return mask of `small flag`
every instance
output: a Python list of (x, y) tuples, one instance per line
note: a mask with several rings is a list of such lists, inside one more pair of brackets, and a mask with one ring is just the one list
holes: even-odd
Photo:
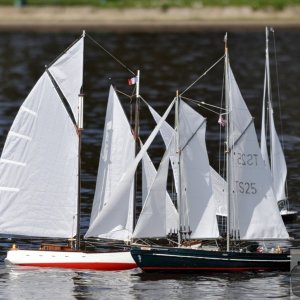
[(137, 77), (133, 77), (129, 79), (128, 80), (128, 85), (132, 85), (136, 84), (138, 80)]
[(220, 115), (218, 121), (219, 124), (224, 127), (225, 125), (225, 121), (222, 115)]

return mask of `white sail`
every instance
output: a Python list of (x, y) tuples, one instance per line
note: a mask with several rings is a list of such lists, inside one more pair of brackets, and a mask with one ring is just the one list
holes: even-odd
[[(284, 200), (286, 199), (286, 184), (287, 168), (285, 159), (281, 144), (276, 131), (274, 120), (274, 115), (272, 102), (271, 95), (271, 87), (270, 70), (269, 61), (268, 38), (268, 28), (266, 28), (266, 50), (265, 73), (264, 87), (263, 102), (262, 117), (261, 140), (261, 150), (263, 158), (268, 168), (271, 170), (273, 182), (273, 187), (275, 195), (277, 201)], [(271, 160), (269, 163), (268, 149), (267, 147), (265, 121), (266, 102), (267, 100), (268, 114), (269, 119), (270, 141), (270, 156)]]
[(181, 209), (187, 213), (182, 216), (183, 225), (189, 225), (192, 232), (191, 238), (215, 238), (219, 236), (216, 214), (216, 209), (213, 197), (210, 169), (205, 140), (206, 120), (200, 114), (196, 112), (188, 105), (184, 102), (180, 100), (179, 115), (179, 127), (181, 159), (181, 168), (182, 172), (181, 177), (182, 181), (181, 186), (182, 193), (181, 198)]
[(254, 126), (253, 119), (249, 112), (240, 92), (232, 72), (227, 57), (226, 62), (227, 69), (226, 80), (226, 89), (230, 115), (229, 141), (230, 155), (230, 195), (230, 226), (233, 233), (242, 239), (281, 239), (288, 238), (288, 234), (284, 225), (278, 209), (273, 190), (270, 174), (265, 166), (258, 143), (257, 137)]
[[(129, 165), (126, 171), (121, 178), (118, 184), (115, 188), (111, 198), (109, 202), (102, 209), (94, 220), (94, 221), (90, 226), (85, 236), (88, 237), (92, 237), (99, 236), (107, 238), (121, 239), (124, 240), (132, 238), (132, 231), (125, 232), (125, 228), (121, 225), (125, 223), (128, 216), (128, 211), (123, 210), (119, 208), (119, 206), (123, 199), (123, 195), (128, 194), (131, 189), (133, 177), (134, 177), (135, 171), (140, 161), (153, 141), (164, 121), (168, 115), (174, 104), (175, 100), (173, 100), (169, 107), (166, 111), (164, 115), (161, 120), (154, 129), (132, 163)], [(122, 231), (125, 233), (120, 236), (117, 233)]]
[(66, 99), (67, 99), (73, 113), (75, 119), (77, 124), (78, 116), (78, 96), (80, 92), (82, 86), (83, 78), (83, 66), (84, 38), (79, 39), (72, 47), (54, 62), (49, 69), (51, 74), (60, 88)]
[(227, 196), (228, 194), (227, 189), (228, 191), (227, 183), (224, 179), (218, 172), (213, 169), (215, 168), (210, 167), (211, 183), (212, 183), (213, 197), (215, 203), (216, 209), (216, 214), (219, 215), (223, 216), (227, 216)]
[(270, 139), (271, 147), (271, 167), (273, 182), (273, 187), (275, 195), (277, 201), (284, 200), (286, 199), (286, 186), (287, 168), (285, 159), (284, 155), (275, 127), (273, 115), (273, 109), (271, 104), (269, 109), (270, 127), (270, 131), (271, 135)]
[[(74, 116), (78, 115), (76, 108), (78, 104), (78, 96), (82, 83), (82, 72), (83, 38), (61, 56), (59, 60), (42, 75), (22, 105), (8, 134), (0, 161), (0, 233), (8, 234), (47, 237), (58, 237), (67, 238), (76, 235), (78, 186), (78, 144), (79, 140), (74, 122)], [(56, 83), (62, 92), (70, 90), (73, 95), (69, 98), (70, 94), (66, 92), (64, 104), (55, 87)], [(68, 74), (65, 78), (54, 83), (55, 78), (63, 77), (57, 74)], [(71, 72), (65, 72), (71, 62), (74, 66)], [(73, 115), (65, 106), (72, 106)]]
[[(227, 184), (225, 180), (211, 167), (210, 168), (211, 183), (213, 190), (213, 200), (215, 204), (216, 212), (219, 215), (227, 215), (227, 206), (226, 202), (227, 192)], [(174, 129), (166, 122), (165, 122), (161, 129), (161, 134), (166, 146), (171, 140), (172, 134), (174, 133)], [(178, 165), (175, 161), (175, 153), (170, 158), (172, 165), (175, 181), (176, 182), (178, 175)], [(148, 105), (148, 107), (152, 115), (157, 123), (161, 117), (159, 115), (152, 107)], [(192, 110), (194, 115), (196, 119), (199, 118), (199, 119), (204, 118), (194, 110)], [(183, 106), (189, 107), (185, 102)]]
[[(96, 186), (90, 222), (90, 226), (92, 226), (99, 213), (108, 203), (111, 199), (112, 195), (122, 176), (134, 159), (135, 153), (135, 142), (130, 126), (114, 88), (111, 86), (110, 88), (105, 122), (104, 133), (102, 142)], [(133, 177), (129, 188), (123, 196), (117, 208), (125, 213), (125, 217), (119, 220), (118, 227), (114, 224), (112, 228), (108, 228), (105, 233), (105, 237), (120, 239), (127, 238), (128, 234), (132, 232), (133, 220), (133, 206), (134, 184)], [(98, 234), (96, 227), (93, 234), (101, 237), (101, 227)], [(111, 217), (113, 220), (115, 211), (112, 211)]]
[(146, 170), (146, 176), (149, 182), (152, 182), (140, 215), (133, 234), (133, 237), (138, 238), (149, 237), (165, 237), (172, 230), (176, 230), (178, 227), (178, 213), (168, 193), (166, 188), (169, 165), (169, 158), (172, 147), (171, 145), (166, 151), (160, 164), (158, 171), (156, 172), (155, 168), (151, 160), (147, 154), (143, 157), (143, 164)]

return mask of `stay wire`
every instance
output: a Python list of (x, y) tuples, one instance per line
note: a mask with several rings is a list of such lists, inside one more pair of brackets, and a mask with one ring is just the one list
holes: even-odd
[(191, 84), (181, 93), (178, 95), (181, 96), (191, 88), (203, 77), (212, 69), (225, 57), (225, 54), (220, 58), (210, 67), (200, 76)]
[(137, 75), (126, 65), (119, 59), (110, 52), (107, 49), (94, 39), (88, 34), (86, 32), (86, 37), (87, 37), (100, 48), (115, 61), (119, 64), (130, 73), (135, 76)]

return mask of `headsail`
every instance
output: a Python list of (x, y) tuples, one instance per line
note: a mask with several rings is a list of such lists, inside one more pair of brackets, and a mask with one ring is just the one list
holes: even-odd
[[(189, 206), (187, 219), (189, 219), (192, 225), (192, 237), (201, 238), (208, 237), (210, 238), (219, 236), (216, 221), (216, 211), (221, 211), (225, 214), (226, 210), (223, 205), (217, 210), (216, 205), (221, 203), (216, 201), (215, 196), (222, 194), (224, 187), (219, 185), (225, 182), (224, 181), (219, 174), (209, 167), (209, 174), (205, 173), (206, 165), (200, 166), (201, 162), (205, 163), (208, 159), (204, 140), (202, 138), (205, 134), (205, 123), (202, 128), (197, 128), (204, 120), (204, 118), (183, 101), (181, 101), (180, 114), (180, 124), (185, 128), (185, 132), (180, 132), (183, 137), (182, 147), (191, 137), (191, 140), (186, 144), (187, 148), (182, 152), (187, 153), (183, 155), (184, 163), (193, 165), (193, 167), (184, 171), (187, 179), (190, 175), (192, 179), (187, 185), (189, 185), (189, 197), (186, 201), (190, 202)], [(174, 130), (166, 121), (161, 130), (162, 137), (166, 145), (170, 142)], [(175, 163), (176, 158), (174, 154), (170, 156), (176, 184), (176, 180), (178, 171), (178, 164)], [(212, 192), (212, 187), (211, 185), (219, 187), (218, 192), (213, 190), (213, 195), (209, 196), (207, 195), (203, 197), (203, 190), (199, 191), (201, 187), (208, 191)], [(160, 121), (160, 117), (152, 107), (148, 106), (151, 113), (156, 122)], [(207, 222), (209, 229), (201, 225), (201, 217), (206, 218), (206, 212), (207, 214)], [(189, 161), (193, 154), (197, 157), (193, 163)], [(194, 170), (197, 174), (194, 178), (193, 175), (189, 172)], [(205, 183), (206, 188), (200, 184), (203, 179)], [(206, 196), (210, 199), (208, 205), (207, 202)], [(201, 230), (197, 230), (198, 227), (201, 226)], [(202, 208), (205, 213), (201, 214)], [(193, 126), (191, 119), (195, 122)], [(198, 196), (196, 191), (198, 187)], [(198, 204), (204, 207), (198, 207)], [(195, 194), (191, 191), (194, 189)], [(186, 179), (186, 183), (190, 180)], [(198, 170), (201, 174), (198, 175)]]
[[(120, 210), (119, 205), (123, 200), (123, 196), (129, 193), (135, 172), (136, 169), (140, 161), (153, 141), (163, 123), (168, 115), (174, 104), (175, 100), (173, 100), (161, 120), (154, 129), (141, 149), (135, 158), (132, 162), (128, 167), (126, 171), (122, 176), (118, 184), (115, 188), (111, 198), (109, 202), (103, 208), (96, 217), (93, 222), (90, 226), (88, 232), (86, 233), (86, 237), (92, 237), (99, 236), (109, 238), (122, 239), (126, 240), (131, 238), (132, 234), (129, 230), (126, 233), (124, 230), (125, 235), (120, 236), (115, 234), (116, 233), (123, 229), (121, 223), (122, 225), (128, 215), (127, 211), (123, 210)], [(113, 213), (114, 217), (111, 217)]]
[(181, 176), (182, 180), (182, 205), (186, 205), (186, 216), (183, 216), (183, 220), (186, 219), (186, 224), (189, 224), (192, 231), (191, 238), (214, 238), (219, 237), (218, 225), (217, 224), (215, 203), (213, 200), (213, 195), (209, 162), (207, 152), (205, 139), (206, 121), (200, 114), (194, 111), (191, 107), (181, 100), (179, 110), (179, 127), (182, 174)]
[(146, 153), (143, 159), (143, 166), (145, 167), (147, 174), (147, 179), (152, 183), (150, 187), (141, 212), (134, 232), (133, 237), (137, 238), (141, 238), (145, 237), (149, 238), (154, 237), (166, 237), (171, 230), (176, 230), (178, 227), (178, 213), (166, 189), (170, 153), (173, 149), (172, 145), (168, 147), (160, 164), (158, 171), (156, 172), (155, 168), (151, 160)]
[(285, 239), (289, 237), (279, 212), (274, 196), (270, 174), (264, 164), (258, 142), (254, 126), (253, 120), (243, 99), (230, 67), (228, 58), (226, 58), (226, 96), (228, 100), (230, 120), (229, 136), (230, 162), (230, 188), (231, 186), (230, 197), (230, 227), (234, 235), (242, 239)]
[[(40, 78), (22, 105), (16, 117), (8, 134), (0, 160), (0, 233), (9, 234), (45, 237), (54, 237), (69, 238), (76, 234), (77, 213), (78, 169), (78, 136), (72, 118), (77, 115), (78, 97), (82, 85), (83, 69), (83, 37), (62, 55)], [(72, 109), (73, 117), (67, 110), (54, 84), (53, 77), (68, 104)], [(72, 72), (67, 71), (72, 63)]]
[[(90, 223), (90, 227), (93, 227), (96, 219), (102, 209), (106, 206), (108, 206), (116, 187), (124, 174), (134, 159), (135, 153), (135, 141), (129, 124), (114, 88), (111, 85), (110, 89), (107, 108), (104, 132), (100, 156), (98, 173)], [(107, 232), (103, 232), (103, 226), (95, 227), (91, 233), (90, 229), (85, 236), (96, 236), (122, 240), (127, 238), (131, 235), (133, 228), (133, 185), (134, 177), (128, 184), (128, 188), (118, 203), (118, 209), (124, 214), (123, 218), (117, 220), (118, 224), (114, 224), (107, 228)], [(111, 220), (117, 218), (118, 211), (112, 210), (110, 216)]]

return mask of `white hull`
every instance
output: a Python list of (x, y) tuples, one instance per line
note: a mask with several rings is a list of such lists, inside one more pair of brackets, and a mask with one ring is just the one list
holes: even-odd
[(98, 252), (96, 253), (68, 251), (56, 251), (34, 250), (26, 250), (14, 249), (8, 251), (5, 263), (9, 265), (40, 267), (69, 268), (76, 269), (85, 269), (109, 271), (118, 270), (124, 270), (136, 268), (136, 264), (133, 259), (129, 251), (119, 252)]

